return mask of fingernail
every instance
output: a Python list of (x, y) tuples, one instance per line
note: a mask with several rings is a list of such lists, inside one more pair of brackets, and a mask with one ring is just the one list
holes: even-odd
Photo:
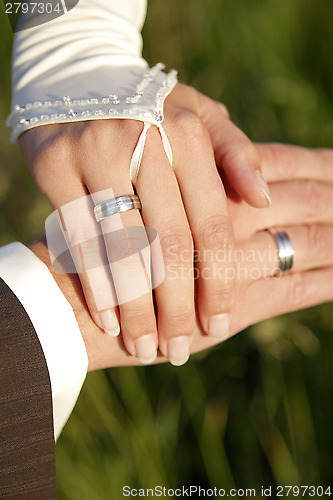
[(152, 363), (156, 358), (157, 354), (157, 350), (155, 338), (154, 334), (148, 334), (138, 338), (135, 342), (136, 352), (137, 357), (142, 363), (147, 364)]
[(118, 320), (115, 312), (114, 309), (107, 309), (101, 312), (100, 313), (100, 317), (103, 328), (105, 332), (105, 333), (112, 337), (114, 337), (118, 336), (120, 332), (120, 328)]
[(208, 334), (212, 337), (217, 339), (224, 340), (228, 338), (230, 330), (230, 318), (229, 314), (224, 313), (222, 314), (214, 315), (209, 319), (208, 328)]
[(260, 189), (266, 198), (268, 202), (268, 206), (270, 206), (272, 202), (271, 201), (271, 197), (269, 188), (267, 183), (262, 174), (258, 169), (256, 172), (256, 174), (258, 185)]
[(180, 366), (186, 363), (189, 358), (190, 353), (189, 352), (189, 338), (186, 336), (176, 337), (171, 339), (168, 344), (168, 356), (170, 363), (176, 366)]

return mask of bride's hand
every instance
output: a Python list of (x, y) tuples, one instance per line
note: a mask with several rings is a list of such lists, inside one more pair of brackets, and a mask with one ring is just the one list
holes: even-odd
[[(244, 203), (228, 200), (233, 223), (236, 230), (236, 272), (243, 269), (236, 277), (236, 298), (230, 332), (230, 337), (250, 325), (270, 317), (333, 300), (333, 150), (311, 150), (290, 146), (269, 144), (258, 146), (262, 156), (264, 173), (270, 181), (273, 203), (271, 209), (266, 211), (256, 211)], [(128, 355), (122, 346), (121, 340), (104, 336), (92, 321), (85, 304), (78, 279), (74, 278), (73, 287), (67, 275), (56, 273), (51, 269), (62, 290), (74, 309), (88, 352), (90, 370), (113, 366), (136, 364), (137, 360)], [(278, 268), (276, 245), (273, 238), (265, 229), (274, 226), (287, 232), (295, 251), (295, 259), (293, 269), (279, 277), (271, 277)], [(191, 352), (197, 352), (220, 342), (204, 334), (197, 321)], [(32, 249), (49, 264), (46, 246), (38, 243)], [(158, 360), (163, 361), (162, 355)]]
[[(203, 330), (215, 338), (228, 335), (234, 299), (234, 280), (219, 280), (219, 272), (235, 264), (231, 261), (221, 262), (214, 257), (218, 249), (234, 247), (233, 230), (222, 182), (216, 168), (216, 161), (238, 194), (255, 207), (267, 207), (269, 194), (260, 172), (261, 166), (257, 150), (246, 136), (229, 120), (226, 108), (188, 87), (178, 84), (166, 100), (164, 127), (173, 150), (173, 169), (169, 163), (157, 127), (149, 128), (140, 171), (135, 187), (142, 204), (142, 212), (134, 210), (110, 216), (100, 223), (105, 239), (99, 238), (99, 227), (93, 215), (93, 205), (87, 194), (91, 194), (96, 205), (109, 199), (134, 193), (129, 174), (130, 161), (143, 124), (133, 120), (100, 120), (38, 127), (24, 133), (19, 141), (33, 178), (39, 189), (59, 212), (79, 275), (89, 310), (96, 324), (112, 336), (119, 333), (117, 315), (120, 319), (123, 339), (129, 353), (147, 363), (155, 359), (158, 344), (161, 351), (173, 364), (179, 365), (187, 361), (196, 320), (194, 297), (193, 245), (202, 257), (197, 269), (208, 268), (212, 277), (208, 280), (200, 276), (198, 280), (198, 313)], [(137, 254), (132, 255), (130, 227), (142, 228), (142, 236), (144, 226), (154, 228), (158, 234), (164, 262), (165, 278), (155, 291), (157, 319), (155, 315), (151, 285), (149, 281), (150, 261), (149, 249), (144, 256), (145, 270)], [(152, 259), (155, 280), (158, 264), (153, 252)], [(112, 278), (107, 270), (110, 263)], [(127, 250), (129, 259), (123, 258)], [(184, 254), (189, 258), (183, 263)], [(141, 246), (149, 246), (146, 240)]]

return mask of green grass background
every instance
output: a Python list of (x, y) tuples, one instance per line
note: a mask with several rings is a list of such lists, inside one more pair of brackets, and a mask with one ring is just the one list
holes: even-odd
[[(57, 444), (57, 471), (60, 500), (101, 500), (122, 498), (122, 486), (145, 488), (161, 485), (170, 488), (195, 484), (205, 487), (246, 488), (282, 484), (328, 485), (333, 483), (333, 377), (331, 360), (333, 351), (333, 315), (332, 304), (262, 322), (217, 348), (195, 356), (181, 369), (167, 365), (154, 367), (113, 369), (89, 375), (74, 412)], [(333, 2), (329, 0), (151, 0), (144, 32), (144, 54), (151, 64), (161, 61), (179, 70), (180, 79), (212, 97), (226, 103), (235, 122), (255, 141), (279, 141), (313, 147), (331, 147), (333, 134)], [(0, 245), (16, 240), (28, 241), (40, 232), (50, 208), (33, 185), (17, 147), (9, 144), (9, 132), (3, 124), (10, 107), (10, 52), (12, 36), (1, 2), (0, 91)]]

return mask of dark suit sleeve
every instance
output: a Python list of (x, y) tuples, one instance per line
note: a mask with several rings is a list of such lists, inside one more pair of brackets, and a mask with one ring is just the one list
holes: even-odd
[(0, 499), (11, 500), (52, 500), (57, 499), (55, 469), (55, 449), (53, 429), (52, 400), (49, 375), (43, 352), (34, 328), (22, 305), (7, 285), (0, 278)]

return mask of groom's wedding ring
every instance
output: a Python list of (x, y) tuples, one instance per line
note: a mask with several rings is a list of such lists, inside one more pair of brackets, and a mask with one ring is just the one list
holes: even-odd
[(141, 203), (139, 197), (136, 195), (124, 195), (101, 203), (95, 206), (94, 210), (94, 214), (97, 222), (100, 222), (104, 219), (112, 215), (122, 212), (124, 212), (135, 209), (141, 209)]
[(280, 232), (269, 229), (267, 230), (275, 239), (277, 244), (279, 260), (280, 265), (280, 269), (282, 272), (287, 271), (291, 269), (293, 265), (295, 252), (293, 248), (290, 240), (286, 232)]

